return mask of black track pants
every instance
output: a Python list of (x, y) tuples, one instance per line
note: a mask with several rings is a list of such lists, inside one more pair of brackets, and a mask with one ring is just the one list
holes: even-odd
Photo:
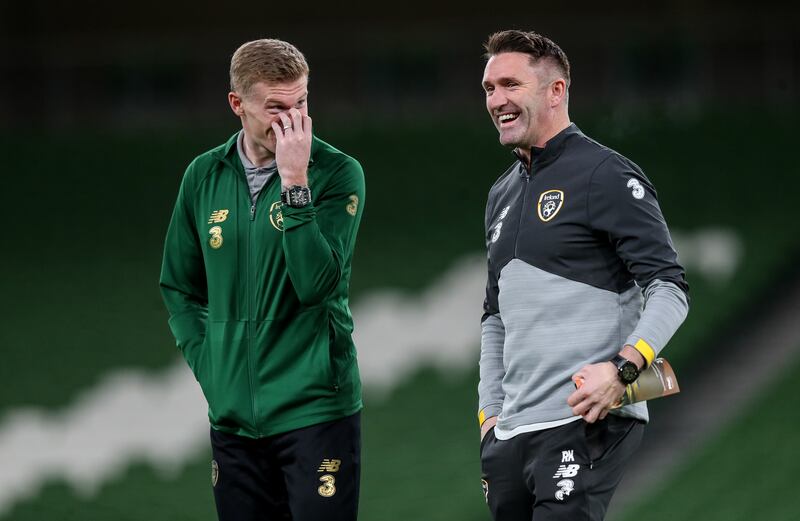
[(263, 521), (282, 520), (305, 521), (353, 521), (357, 519), (360, 477), (360, 455), (361, 449), (360, 412), (349, 417), (319, 424), (262, 439), (253, 439), (211, 430), (213, 491), (220, 521)]
[(641, 421), (609, 415), (604, 420), (591, 424), (578, 420), (555, 428), (520, 434), (508, 440), (502, 441), (496, 438), (492, 428), (481, 442), (482, 483), (487, 502), (494, 521), (599, 521), (603, 519), (613, 494), (622, 477), (626, 465), (640, 444), (645, 424)]

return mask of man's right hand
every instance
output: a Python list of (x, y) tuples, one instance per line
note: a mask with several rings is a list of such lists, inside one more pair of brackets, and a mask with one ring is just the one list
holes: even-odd
[(497, 420), (497, 416), (493, 416), (486, 419), (482, 425), (480, 431), (481, 435), (480, 439), (483, 440), (486, 434), (490, 429), (496, 425)]

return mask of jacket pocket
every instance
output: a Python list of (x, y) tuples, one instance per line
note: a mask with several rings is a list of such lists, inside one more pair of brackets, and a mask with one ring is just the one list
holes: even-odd
[(484, 446), (488, 444), (490, 438), (495, 438), (494, 434), (495, 426), (492, 426), (486, 433), (483, 438), (480, 442), (479, 449), (479, 454), (483, 453)]
[(349, 335), (344, 334), (344, 328), (339, 320), (337, 320), (333, 311), (329, 310), (327, 314), (328, 321), (329, 366), (332, 384), (337, 392), (338, 391), (344, 377), (356, 359), (354, 346)]
[(213, 424), (218, 426), (229, 425), (249, 425), (253, 424), (252, 380), (247, 349), (247, 323), (243, 321), (209, 321), (208, 333), (204, 345), (205, 356), (201, 365), (199, 381), (209, 406), (209, 415)]
[(188, 341), (182, 346), (181, 350), (183, 357), (193, 374), (196, 380), (200, 382), (203, 375), (203, 370), (204, 364), (202, 359), (206, 353), (206, 349), (205, 342), (206, 336), (199, 336)]
[(590, 464), (599, 464), (620, 445), (633, 429), (636, 425), (638, 420), (610, 415), (603, 420), (592, 424), (585, 424), (584, 429), (587, 447), (587, 451)]

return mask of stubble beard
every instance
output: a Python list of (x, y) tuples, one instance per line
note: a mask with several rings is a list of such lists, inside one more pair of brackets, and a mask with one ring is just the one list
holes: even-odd
[(508, 131), (499, 130), (499, 142), (505, 147), (513, 149), (515, 148), (524, 147), (525, 133), (523, 129), (516, 129)]

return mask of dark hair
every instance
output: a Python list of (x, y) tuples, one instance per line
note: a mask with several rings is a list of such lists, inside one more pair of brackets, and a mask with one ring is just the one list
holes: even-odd
[(559, 46), (548, 38), (532, 31), (506, 30), (491, 34), (484, 46), (486, 60), (497, 54), (512, 52), (518, 52), (528, 54), (533, 65), (543, 60), (547, 60), (557, 67), (564, 78), (568, 88), (571, 82), (570, 75), (570, 65), (567, 56)]

